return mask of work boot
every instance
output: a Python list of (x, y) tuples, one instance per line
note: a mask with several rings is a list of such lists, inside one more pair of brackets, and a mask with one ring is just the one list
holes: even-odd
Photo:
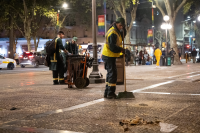
[(104, 98), (107, 98), (108, 90), (108, 85), (106, 85), (106, 88), (104, 94)]
[(53, 84), (54, 85), (59, 85), (58, 81), (54, 81)]
[(59, 84), (62, 85), (68, 85), (63, 81), (59, 81)]
[(107, 98), (110, 99), (117, 99), (117, 95), (115, 93), (111, 95), (107, 95)]

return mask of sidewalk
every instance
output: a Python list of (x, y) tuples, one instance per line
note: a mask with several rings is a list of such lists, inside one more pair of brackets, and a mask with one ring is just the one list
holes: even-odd
[[(88, 133), (124, 133), (124, 128), (118, 124), (120, 121), (133, 119), (137, 116), (149, 122), (159, 121), (179, 126), (171, 133), (198, 133), (200, 129), (200, 119), (197, 118), (200, 116), (200, 82), (197, 80), (200, 79), (200, 64), (187, 63), (179, 66), (163, 67), (156, 69), (155, 65), (149, 66), (134, 66), (126, 67), (127, 71), (127, 90), (134, 92), (135, 99), (130, 99), (108, 100), (103, 98), (103, 93), (105, 88), (105, 84), (92, 84), (88, 87), (84, 89), (71, 88), (71, 89), (66, 86), (53, 86), (52, 83), (51, 71), (41, 72), (36, 72), (31, 75), (27, 73), (7, 75), (0, 75), (1, 86), (0, 90), (0, 133), (22, 133), (26, 132), (30, 133), (34, 133), (38, 132), (43, 133), (79, 133), (83, 132)], [(143, 124), (141, 125), (128, 126), (128, 131), (125, 133), (160, 133), (160, 126), (157, 124)], [(102, 64), (98, 68), (105, 78), (106, 72)], [(116, 93), (124, 91), (124, 85), (119, 85), (117, 88)], [(11, 111), (9, 110), (9, 109), (16, 106), (17, 110)], [(90, 68), (88, 75), (92, 70)]]

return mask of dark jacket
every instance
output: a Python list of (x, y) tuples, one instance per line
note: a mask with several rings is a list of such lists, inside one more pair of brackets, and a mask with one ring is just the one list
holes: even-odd
[[(122, 48), (117, 46), (116, 43), (117, 39), (117, 35), (115, 34), (111, 34), (108, 38), (109, 49), (114, 53), (120, 53), (122, 50)], [(117, 29), (116, 24), (112, 24), (114, 25), (110, 27), (110, 28), (114, 27), (118, 34), (123, 38), (123, 32), (121, 32)], [(109, 57), (102, 55), (102, 59), (105, 60), (114, 60), (117, 58), (115, 57)], [(126, 30), (124, 27), (124, 38), (126, 35)]]
[(62, 39), (58, 38), (55, 40), (56, 49), (56, 53), (55, 51), (54, 55), (50, 56), (50, 61), (51, 63), (49, 67), (49, 70), (57, 70), (58, 68), (58, 64), (62, 66), (63, 62), (62, 55), (61, 57), (60, 50), (64, 50), (63, 44), (62, 43)]
[(197, 56), (197, 51), (195, 50), (196, 51), (192, 51), (191, 54), (194, 58), (195, 57)]
[(66, 42), (65, 47), (66, 50), (70, 53), (74, 55), (78, 55), (78, 45), (76, 44), (72, 44), (72, 42)]
[(130, 51), (127, 49), (126, 50), (126, 57), (128, 60), (129, 61), (130, 61), (131, 55)]
[(177, 53), (173, 50), (172, 50), (169, 52), (170, 56), (173, 56)]

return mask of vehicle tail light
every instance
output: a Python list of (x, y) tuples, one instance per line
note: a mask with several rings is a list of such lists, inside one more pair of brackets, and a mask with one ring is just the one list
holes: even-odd
[(31, 52), (26, 52), (26, 54), (29, 54)]
[(29, 56), (29, 58), (33, 58), (33, 56)]
[(23, 58), (22, 54), (20, 57), (21, 58)]

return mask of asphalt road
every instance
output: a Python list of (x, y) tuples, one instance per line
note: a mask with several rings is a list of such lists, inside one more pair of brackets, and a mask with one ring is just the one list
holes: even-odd
[(1, 70), (0, 71), (0, 75), (3, 74), (14, 74), (21, 73), (34, 72), (49, 71), (49, 68), (43, 65), (40, 65), (39, 68), (35, 68), (35, 67), (30, 65), (29, 67), (29, 65), (24, 68), (22, 68), (18, 65), (17, 67), (12, 70), (8, 70), (5, 68)]

